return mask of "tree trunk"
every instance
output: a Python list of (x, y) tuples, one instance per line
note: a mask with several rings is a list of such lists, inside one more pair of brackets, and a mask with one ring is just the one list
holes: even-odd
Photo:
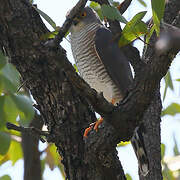
[[(24, 132), (22, 132), (22, 146), (24, 157), (24, 180), (41, 180), (42, 178), (41, 166), (40, 157), (40, 153), (38, 149), (39, 142), (39, 138), (38, 137), (34, 137), (30, 134), (28, 134)], [(43, 123), (39, 115), (38, 116), (36, 112), (34, 119), (31, 122), (29, 126), (30, 127), (34, 127), (38, 129), (42, 129)]]

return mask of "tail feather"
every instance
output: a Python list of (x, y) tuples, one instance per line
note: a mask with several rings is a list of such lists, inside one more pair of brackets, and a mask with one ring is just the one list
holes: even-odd
[(139, 168), (142, 175), (145, 176), (148, 174), (149, 170), (149, 162), (148, 160), (146, 151), (143, 138), (142, 133), (139, 127), (138, 126), (135, 130), (134, 135), (131, 140), (131, 143), (135, 152), (136, 156), (137, 156)]

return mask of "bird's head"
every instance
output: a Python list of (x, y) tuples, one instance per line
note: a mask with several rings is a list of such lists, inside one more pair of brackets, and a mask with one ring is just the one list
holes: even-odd
[(72, 33), (74, 32), (78, 32), (82, 29), (87, 25), (94, 23), (101, 23), (99, 18), (95, 11), (92, 9), (88, 7), (84, 8), (73, 20), (73, 23), (70, 29), (71, 34)]

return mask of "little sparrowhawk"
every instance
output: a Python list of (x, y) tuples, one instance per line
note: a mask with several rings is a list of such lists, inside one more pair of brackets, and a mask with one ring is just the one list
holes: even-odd
[[(76, 16), (73, 21), (73, 24), (70, 29), (71, 34), (70, 38), (72, 51), (78, 70), (82, 78), (93, 88), (98, 92), (103, 92), (104, 97), (110, 102), (118, 103), (126, 95), (128, 86), (129, 86), (133, 79), (132, 74), (129, 63), (126, 57), (120, 49), (117, 43), (113, 40), (113, 36), (110, 30), (103, 26), (97, 14), (91, 9), (91, 8), (87, 7), (82, 10), (80, 14)], [(148, 172), (148, 160), (146, 154), (142, 137), (137, 129), (134, 134), (134, 136), (131, 141), (138, 159), (140, 171), (145, 176)]]

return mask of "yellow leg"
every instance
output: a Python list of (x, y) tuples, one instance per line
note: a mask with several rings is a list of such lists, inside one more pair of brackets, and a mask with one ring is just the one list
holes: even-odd
[(91, 126), (87, 128), (86, 128), (84, 132), (84, 135), (82, 136), (87, 137), (88, 133), (90, 132), (93, 127)]
[[(85, 129), (84, 134), (83, 136), (86, 137), (88, 136), (88, 134), (92, 129), (92, 128), (97, 131), (96, 132), (99, 130), (98, 129), (98, 128), (101, 123), (102, 125), (103, 119), (101, 116), (100, 119), (94, 123), (90, 124), (90, 126), (89, 127)], [(114, 104), (115, 104), (115, 99), (112, 99), (111, 103)], [(94, 129), (93, 127), (94, 126)]]
[(115, 103), (115, 101), (114, 97), (111, 101), (111, 102), (114, 106)]
[(103, 118), (101, 116), (100, 119), (97, 121), (96, 122), (94, 127), (94, 131), (95, 129), (97, 133), (98, 130), (98, 126), (103, 122)]

